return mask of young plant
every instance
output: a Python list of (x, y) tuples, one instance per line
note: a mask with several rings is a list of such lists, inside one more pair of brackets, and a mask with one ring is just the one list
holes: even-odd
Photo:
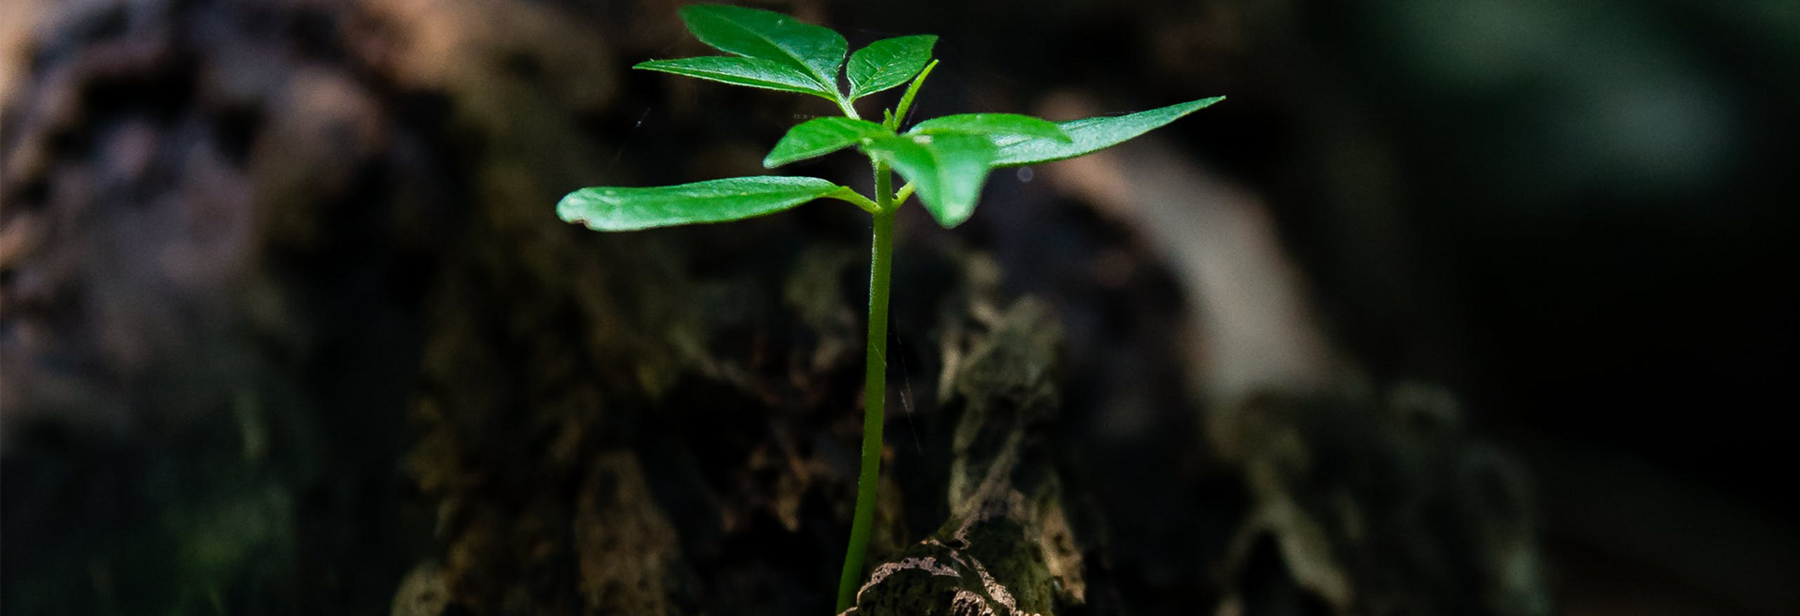
[[(970, 218), (991, 169), (1035, 164), (1081, 156), (1121, 143), (1224, 99), (1213, 97), (1127, 115), (1056, 123), (1029, 116), (1001, 113), (977, 113), (937, 117), (902, 128), (918, 91), (937, 63), (931, 56), (935, 35), (902, 36), (874, 42), (846, 58), (847, 42), (839, 33), (769, 11), (722, 5), (693, 5), (679, 11), (689, 30), (703, 43), (732, 55), (646, 61), (634, 67), (738, 85), (816, 96), (834, 103), (844, 116), (813, 119), (792, 127), (762, 162), (771, 168), (853, 147), (868, 157), (874, 172), (874, 196), (819, 178), (783, 176), (740, 177), (653, 188), (593, 187), (570, 192), (556, 207), (560, 219), (599, 231), (620, 231), (735, 220), (774, 213), (822, 198), (851, 203), (872, 215), (873, 231), (860, 474), (851, 533), (836, 606), (839, 613), (849, 608), (862, 574), (875, 506), (882, 438), (890, 271), (895, 211), (914, 194), (939, 225), (952, 228)], [(911, 83), (880, 123), (861, 119), (854, 104), (857, 100), (901, 85)], [(891, 186), (894, 171), (908, 182), (897, 190)], [(848, 79), (848, 92), (839, 83), (840, 68)]]

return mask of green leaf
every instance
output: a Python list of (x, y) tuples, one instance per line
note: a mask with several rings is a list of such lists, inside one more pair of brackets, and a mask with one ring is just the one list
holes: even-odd
[(998, 158), (994, 162), (995, 168), (1035, 164), (1077, 157), (1113, 146), (1165, 125), (1188, 114), (1223, 100), (1222, 96), (1203, 99), (1152, 110), (1114, 117), (1097, 117), (1058, 123), (1059, 127), (1072, 139), (1068, 142), (1039, 138), (1023, 138), (1001, 139)]
[(906, 132), (913, 134), (971, 134), (992, 137), (1018, 137), (1055, 140), (1066, 144), (1072, 142), (1070, 136), (1055, 124), (1046, 120), (1025, 115), (998, 113), (976, 113), (944, 116), (920, 122)]
[(691, 5), (680, 10), (680, 15), (692, 33), (703, 42), (722, 51), (743, 56), (782, 63), (805, 72), (821, 87), (835, 96), (839, 95), (837, 76), (847, 49), (847, 43), (841, 35), (829, 29), (801, 22), (790, 16), (764, 10), (722, 5)]
[(871, 140), (864, 147), (915, 185), (917, 196), (942, 227), (951, 228), (967, 220), (972, 214), (996, 152), (996, 147), (989, 138), (975, 135), (945, 134), (941, 135), (905, 135)]
[(754, 58), (719, 56), (707, 56), (679, 59), (646, 61), (638, 64), (633, 68), (663, 72), (737, 85), (814, 95), (836, 101), (836, 93), (821, 88), (809, 75), (781, 63)]
[(603, 187), (584, 188), (567, 194), (557, 205), (558, 216), (566, 222), (581, 224), (598, 231), (625, 231), (697, 223), (730, 221), (778, 212), (834, 193), (842, 187), (822, 179), (805, 177), (758, 176), (722, 179), (672, 186), (643, 188)]
[(846, 70), (851, 86), (850, 99), (853, 100), (901, 85), (920, 72), (931, 59), (931, 51), (938, 37), (930, 35), (917, 35), (891, 38), (876, 41), (852, 54), (849, 59)]
[(900, 123), (904, 122), (905, 118), (909, 111), (915, 97), (924, 82), (932, 71), (938, 64), (938, 60), (932, 60), (912, 81), (892, 113), (884, 119), (885, 125), (892, 129), (897, 130)]
[(771, 168), (792, 162), (821, 156), (856, 144), (864, 140), (894, 135), (886, 127), (872, 122), (839, 117), (828, 117), (814, 119), (793, 127), (774, 147), (762, 163)]

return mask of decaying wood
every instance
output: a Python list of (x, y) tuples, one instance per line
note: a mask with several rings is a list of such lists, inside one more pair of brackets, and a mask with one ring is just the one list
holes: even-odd
[[(1534, 616), (1552, 613), (1552, 603), (1531, 499), (1521, 466), (1507, 455), (1470, 434), (1452, 398), (1440, 390), (1409, 383), (1380, 399), (1298, 397), (1270, 393), (1250, 399), (1236, 415), (1240, 420), (1214, 439), (1222, 454), (1241, 469), (1256, 500), (1255, 510), (1235, 543), (1228, 571), (1243, 576), (1253, 552), (1273, 544), (1298, 588), (1343, 614), (1482, 614)], [(1237, 584), (1222, 609), (1229, 613), (1255, 613), (1245, 605), (1256, 600)]]
[(936, 533), (877, 564), (849, 614), (1049, 615), (1084, 601), (1082, 562), (1071, 535), (1047, 432), (1061, 403), (1055, 378), (1061, 332), (1043, 304), (1024, 299), (999, 315), (968, 347), (949, 350), (961, 359), (952, 363), (948, 404), (961, 414), (956, 423), (948, 490), (950, 518)]

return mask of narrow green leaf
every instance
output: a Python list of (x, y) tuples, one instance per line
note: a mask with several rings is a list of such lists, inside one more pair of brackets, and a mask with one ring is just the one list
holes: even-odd
[(864, 140), (893, 135), (886, 127), (872, 122), (841, 117), (827, 117), (814, 119), (793, 127), (774, 147), (762, 163), (771, 168), (792, 162), (821, 156), (856, 144)]
[(929, 119), (915, 125), (906, 132), (913, 134), (970, 134), (986, 136), (992, 138), (1015, 137), (1056, 140), (1065, 143), (1072, 143), (1071, 138), (1054, 123), (1039, 118), (1016, 114), (994, 113), (977, 113), (945, 116)]
[(1059, 127), (1072, 139), (1068, 142), (1039, 138), (1006, 138), (999, 140), (999, 154), (994, 164), (995, 168), (1035, 164), (1081, 156), (1113, 146), (1165, 125), (1188, 114), (1223, 100), (1223, 96), (1202, 99), (1122, 116), (1089, 118), (1059, 123)]
[(841, 187), (823, 179), (804, 177), (757, 176), (714, 180), (673, 186), (641, 188), (611, 187), (584, 188), (567, 194), (557, 205), (558, 216), (566, 222), (581, 224), (598, 231), (621, 231), (699, 223), (730, 221), (778, 212), (833, 193)]
[(837, 100), (835, 93), (823, 89), (807, 74), (781, 63), (755, 58), (720, 56), (706, 56), (677, 59), (648, 61), (637, 64), (633, 68), (669, 73), (737, 85), (814, 95), (833, 101)]
[(863, 147), (893, 168), (914, 185), (921, 201), (942, 227), (951, 228), (967, 220), (972, 214), (996, 152), (996, 147), (989, 138), (975, 135), (944, 134), (940, 135), (906, 135), (870, 140)]
[(804, 71), (821, 86), (835, 95), (839, 93), (837, 77), (847, 49), (847, 43), (841, 35), (827, 28), (804, 23), (790, 16), (764, 10), (732, 6), (703, 4), (687, 6), (680, 10), (680, 15), (692, 33), (703, 42), (722, 51), (743, 56), (783, 63)]
[(846, 70), (851, 86), (850, 98), (853, 100), (901, 85), (920, 72), (931, 59), (931, 51), (938, 37), (930, 35), (917, 35), (890, 38), (876, 41), (852, 54), (849, 59)]
[(891, 115), (886, 120), (886, 125), (891, 129), (897, 130), (900, 123), (904, 122), (916, 95), (923, 83), (938, 64), (938, 60), (932, 60), (912, 81)]

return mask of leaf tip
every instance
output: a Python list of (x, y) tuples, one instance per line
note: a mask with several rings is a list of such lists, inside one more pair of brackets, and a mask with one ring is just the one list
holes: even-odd
[(943, 229), (953, 229), (971, 218), (974, 208), (974, 204), (952, 203), (946, 206), (940, 216), (933, 217)]
[(573, 219), (579, 216), (576, 212), (577, 205), (573, 202), (578, 198), (579, 191), (572, 191), (561, 198), (557, 204), (556, 209), (557, 215), (566, 222), (575, 222)]

